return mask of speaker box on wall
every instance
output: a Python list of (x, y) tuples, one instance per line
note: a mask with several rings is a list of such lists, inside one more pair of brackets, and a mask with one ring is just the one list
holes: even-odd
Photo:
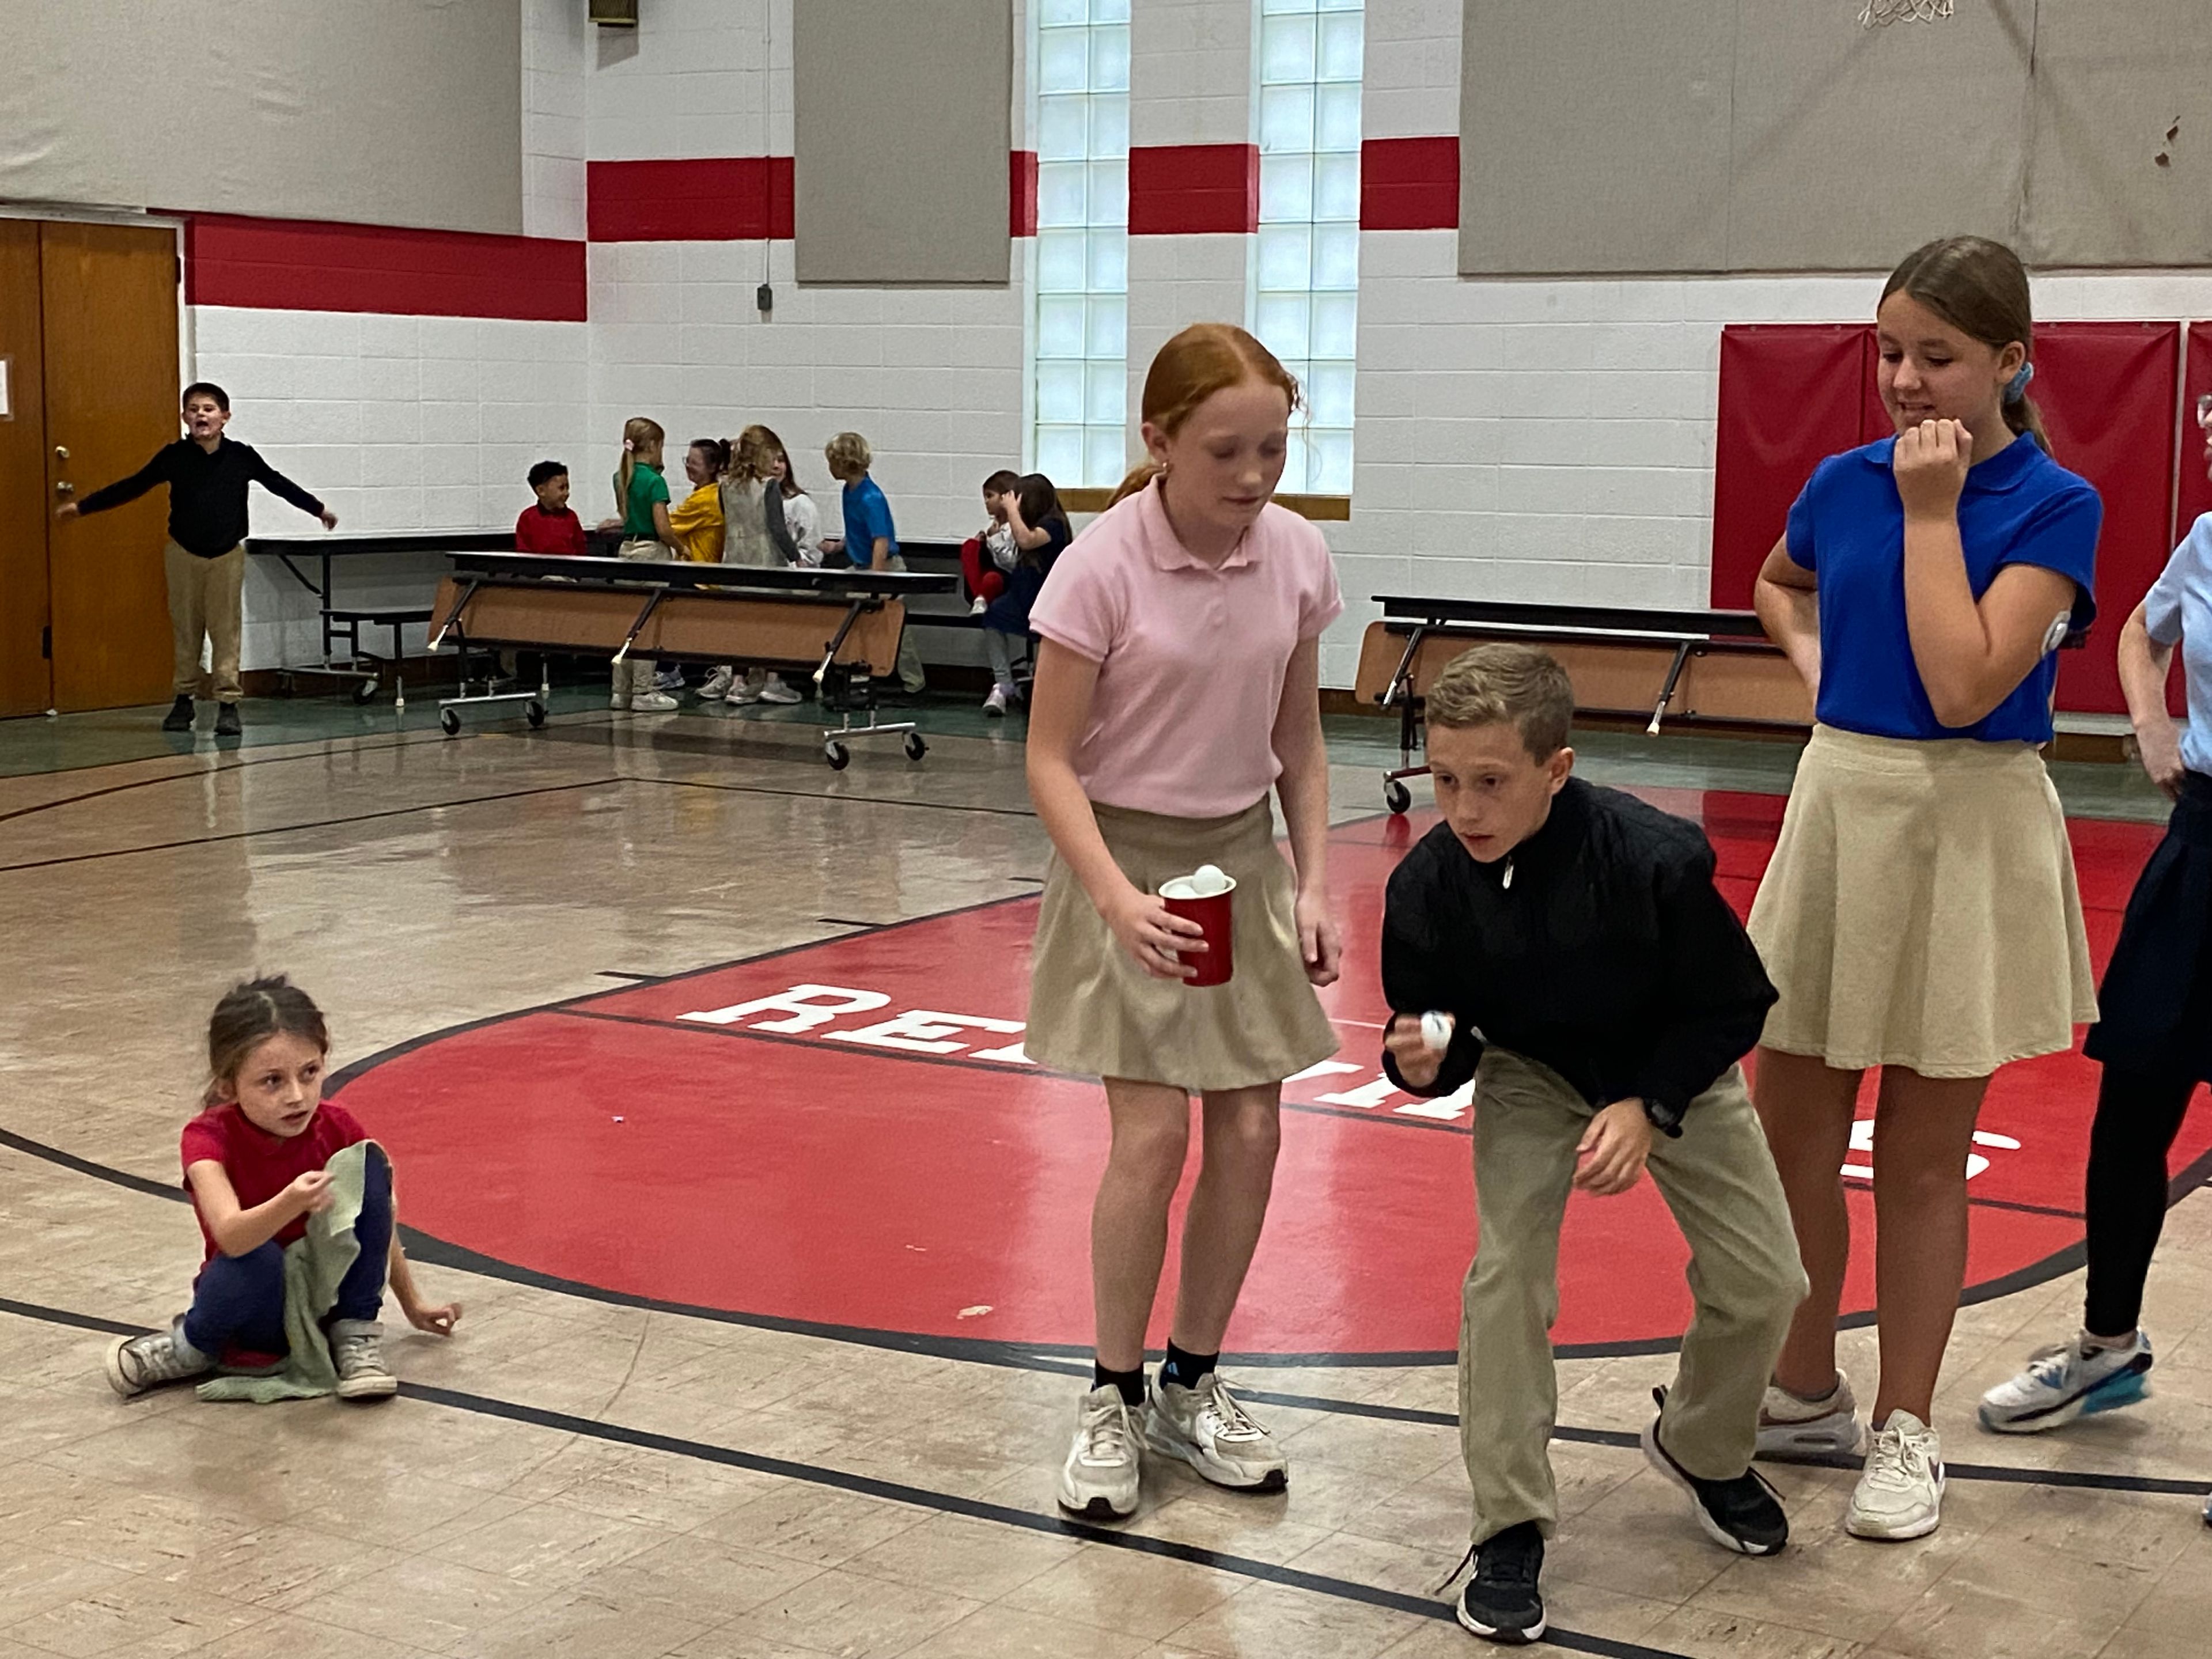
[(602, 27), (635, 28), (638, 24), (638, 0), (588, 0), (588, 21)]

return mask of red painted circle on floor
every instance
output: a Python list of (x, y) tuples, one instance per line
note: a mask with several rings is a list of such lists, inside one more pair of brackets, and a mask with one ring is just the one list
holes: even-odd
[[(1089, 1209), (1106, 1148), (1103, 1103), (1095, 1083), (1041, 1074), (1018, 1055), (1036, 900), (1018, 899), (793, 950), (435, 1036), (360, 1068), (343, 1098), (396, 1152), (406, 1220), (435, 1237), (520, 1267), (620, 1293), (759, 1316), (885, 1332), (1080, 1348), (1090, 1342)], [(1385, 879), (1425, 822), (1376, 820), (1346, 825), (1332, 836), (1332, 879), (1347, 937), (1347, 975), (1324, 999), (1344, 1037), (1339, 1071), (1291, 1083), (1273, 1206), (1228, 1345), (1248, 1354), (1448, 1354), (1474, 1234), (1468, 1107), (1412, 1100), (1379, 1080), (1376, 946)], [(2071, 1054), (2014, 1066), (1998, 1077), (1984, 1115), (1969, 1279), (1982, 1285), (2029, 1268), (2081, 1240), (2077, 1214), (2096, 1068)], [(1649, 1181), (1620, 1199), (1571, 1200), (1561, 1249), (1559, 1343), (1604, 1347), (1672, 1340), (1687, 1318), (1686, 1252)], [(1747, 909), (1780, 821), (1778, 797), (1645, 789), (1638, 793), (1703, 823), (1719, 852), (1723, 889)], [(2108, 954), (2129, 887), (2158, 836), (2150, 826), (2086, 821), (2070, 825), (2098, 964)], [(1856, 1253), (1846, 1307), (1871, 1306), (1871, 1251)], [(2212, 1146), (2212, 1126), (2199, 1114), (2179, 1152), (2185, 1162)], [(1175, 1274), (1171, 1260), (1152, 1336), (1161, 1341)], [(1871, 1219), (1864, 1181), (1852, 1180), (1853, 1206)]]

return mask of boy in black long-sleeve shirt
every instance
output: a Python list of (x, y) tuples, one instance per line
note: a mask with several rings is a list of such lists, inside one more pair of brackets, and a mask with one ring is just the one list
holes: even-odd
[(1602, 1196), (1629, 1191), (1648, 1167), (1692, 1247), (1695, 1313), (1644, 1449), (1655, 1467), (1690, 1495), (1705, 1530), (1731, 1549), (1763, 1556), (1784, 1547), (1788, 1522), (1771, 1488), (1750, 1471), (1760, 1400), (1793, 1311), (1807, 1290), (1782, 1189), (1737, 1063), (1755, 1043), (1775, 994), (1742, 927), (1713, 885), (1714, 854), (1698, 829), (1626, 795), (1572, 779), (1572, 686), (1555, 659), (1528, 647), (1492, 644), (1463, 653), (1440, 674), (1425, 697), (1428, 754), (1443, 821), (1407, 854), (1389, 884), (1382, 947), (1383, 987), (1393, 1010), (1383, 1065), (1399, 1085), (1418, 1094), (1448, 1094), (1473, 1080), (1480, 1244), (1463, 1291), (1459, 1408), (1480, 1562), (1458, 1607), (1462, 1624), (1492, 1640), (1533, 1641), (1544, 1629), (1537, 1575), (1558, 1511), (1547, 1450), (1557, 1406), (1549, 1329), (1557, 1312), (1557, 1241), (1571, 1188)]
[(241, 601), (249, 483), (259, 484), (335, 529), (337, 517), (313, 496), (272, 468), (252, 447), (222, 437), (231, 409), (222, 387), (201, 381), (185, 389), (181, 411), (189, 435), (163, 447), (139, 471), (57, 510), (60, 519), (94, 514), (126, 504), (161, 483), (171, 489), (166, 568), (173, 634), (175, 700), (163, 729), (186, 732), (194, 723), (193, 697), (201, 687), (202, 637), (210, 641), (214, 695), (218, 702), (217, 736), (240, 734)]

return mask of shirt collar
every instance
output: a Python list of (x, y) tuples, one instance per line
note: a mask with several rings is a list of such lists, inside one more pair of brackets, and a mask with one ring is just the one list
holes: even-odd
[[(2032, 434), (2021, 432), (2004, 448), (1973, 465), (1969, 471), (1966, 487), (1978, 491), (2001, 494), (2019, 485), (2042, 453)], [(1885, 471), (1893, 470), (1894, 439), (1876, 447), (1875, 458), (1877, 465)]]
[(1144, 520), (1144, 543), (1152, 566), (1164, 571), (1193, 568), (1210, 574), (1250, 565), (1252, 532), (1249, 528), (1225, 558), (1217, 565), (1197, 557), (1180, 541), (1165, 514), (1160, 495), (1160, 480), (1155, 479), (1139, 495), (1139, 510)]

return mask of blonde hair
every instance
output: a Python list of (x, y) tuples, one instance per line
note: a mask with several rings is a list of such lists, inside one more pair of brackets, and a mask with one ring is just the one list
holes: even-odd
[[(2003, 243), (1977, 236), (1954, 236), (1924, 244), (1902, 260), (1883, 287), (1882, 301), (1900, 290), (1973, 340), (2000, 352), (2008, 344), (2021, 343), (2029, 364), (2033, 361), (2033, 327), (2028, 276), (2016, 253)], [(2047, 454), (2052, 449), (2039, 410), (2022, 388), (2021, 395), (2001, 399), (2002, 415), (2011, 432), (2029, 434)]]
[[(1172, 436), (1200, 405), (1217, 392), (1255, 379), (1282, 390), (1293, 413), (1302, 405), (1299, 382), (1261, 343), (1243, 328), (1219, 323), (1200, 323), (1186, 327), (1162, 347), (1150, 365), (1140, 402), (1142, 421)], [(1162, 469), (1149, 458), (1128, 472), (1109, 501), (1109, 507), (1148, 485)]]
[(628, 419), (623, 428), (623, 447), (620, 463), (614, 477), (617, 514), (627, 519), (631, 481), (638, 465), (637, 455), (647, 449), (661, 450), (665, 445), (665, 430), (659, 423), (647, 417), (639, 416)]
[(1533, 759), (1545, 762), (1567, 744), (1575, 707), (1574, 688), (1565, 667), (1547, 652), (1525, 645), (1499, 642), (1477, 646), (1453, 659), (1432, 682), (1424, 698), (1424, 716), (1428, 727), (1466, 728), (1510, 722)]
[(866, 472), (872, 466), (872, 453), (868, 441), (858, 433), (848, 431), (838, 434), (825, 445), (824, 455), (832, 475), (842, 481), (846, 474)]

